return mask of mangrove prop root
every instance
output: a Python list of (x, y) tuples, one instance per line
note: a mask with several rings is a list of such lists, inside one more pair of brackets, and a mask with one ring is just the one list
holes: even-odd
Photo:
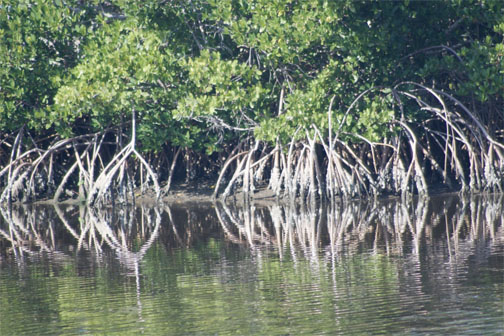
[[(314, 124), (298, 126), (289, 141), (283, 142), (278, 137), (272, 145), (260, 140), (247, 133), (238, 144), (219, 153), (219, 159), (227, 157), (219, 172), (213, 195), (224, 199), (240, 187), (244, 194), (253, 196), (258, 186), (266, 186), (275, 196), (291, 199), (301, 198), (308, 201), (323, 198), (334, 200), (339, 197), (350, 198), (364, 195), (430, 193), (432, 182), (466, 191), (504, 191), (504, 145), (502, 141), (503, 129), (488, 126), (481, 112), (473, 111), (450, 94), (413, 82), (402, 82), (386, 91), (382, 88), (374, 88), (364, 91), (355, 98), (347, 109), (341, 112), (338, 119), (334, 117), (335, 95), (331, 98), (326, 118), (327, 128)], [(10, 149), (9, 158), (5, 157), (0, 168), (1, 202), (9, 202), (52, 196), (54, 201), (59, 201), (62, 195), (78, 195), (83, 202), (101, 204), (115, 200), (134, 201), (134, 189), (140, 185), (142, 192), (150, 187), (157, 199), (169, 192), (179, 156), (185, 149), (179, 146), (169, 147), (171, 162), (165, 155), (167, 183), (161, 188), (154, 154), (144, 153), (137, 149), (135, 112), (131, 111), (131, 135), (127, 135), (123, 124), (97, 132), (64, 139), (54, 139), (44, 147), (36, 142), (24, 127), (1, 141), (2, 151)], [(378, 141), (372, 141), (361, 134), (353, 134), (344, 127), (360, 114), (358, 110), (366, 95), (390, 95), (397, 112), (386, 125), (391, 132)], [(408, 119), (407, 111), (416, 109), (421, 113), (431, 115), (420, 124)], [(282, 115), (285, 92), (282, 88), (278, 113)], [(189, 157), (199, 157), (197, 152)]]

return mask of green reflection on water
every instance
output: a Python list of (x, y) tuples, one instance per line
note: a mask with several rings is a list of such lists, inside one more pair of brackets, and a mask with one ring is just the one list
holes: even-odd
[(16, 223), (6, 213), (0, 225), (3, 236), (0, 247), (0, 335), (42, 334), (53, 335), (91, 334), (96, 335), (216, 335), (412, 334), (501, 334), (503, 330), (504, 285), (502, 280), (504, 247), (500, 217), (492, 212), (503, 208), (499, 198), (490, 211), (478, 203), (450, 202), (450, 208), (435, 209), (437, 205), (420, 203), (403, 206), (395, 204), (349, 206), (336, 209), (288, 209), (275, 207), (244, 209), (215, 208), (137, 209), (136, 215), (88, 214), (83, 209), (67, 209), (57, 215), (52, 208), (24, 209), (15, 214), (21, 221)]

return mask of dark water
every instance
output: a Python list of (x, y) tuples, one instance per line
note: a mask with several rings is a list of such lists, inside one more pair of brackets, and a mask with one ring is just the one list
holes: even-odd
[(371, 203), (343, 203), (332, 206), (253, 206), (246, 208), (218, 205), (194, 205), (97, 211), (78, 207), (19, 207), (10, 212), (4, 209), (0, 218), (0, 335), (335, 335), (402, 334), (413, 335), (502, 335), (504, 331), (504, 203), (501, 195), (465, 199), (440, 197), (429, 200), (394, 201)]

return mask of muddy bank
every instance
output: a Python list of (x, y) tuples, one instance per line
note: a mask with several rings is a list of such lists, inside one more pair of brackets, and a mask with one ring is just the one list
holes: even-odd
[[(170, 204), (171, 203), (214, 203), (213, 195), (215, 188), (215, 182), (211, 181), (198, 181), (200, 182), (188, 183), (182, 183), (174, 185), (171, 189), (168, 194), (162, 197), (162, 202)], [(272, 191), (263, 186), (264, 187), (258, 187), (254, 193), (250, 197), (256, 202), (263, 202), (268, 203), (281, 201), (277, 199)], [(226, 202), (243, 202), (243, 194), (239, 188), (236, 192), (227, 197)], [(136, 201), (140, 203), (155, 203), (155, 198), (151, 195), (140, 195)]]
[[(215, 181), (198, 181), (190, 183), (180, 183), (173, 185), (168, 194), (162, 197), (161, 201), (168, 204), (193, 203), (212, 203), (215, 201), (212, 196), (215, 190)], [(255, 192), (249, 195), (251, 200), (256, 204), (262, 204), (266, 205), (274, 203), (285, 203), (292, 201), (283, 197), (276, 197), (273, 191), (267, 188), (267, 185), (256, 187)], [(450, 190), (443, 186), (431, 186), (429, 197), (443, 195), (450, 196), (459, 195), (459, 191)], [(242, 190), (238, 188), (235, 192), (230, 194), (226, 199), (226, 203), (235, 203), (239, 204), (244, 203), (244, 196)], [(156, 204), (155, 196), (150, 194), (137, 195), (135, 202), (138, 204)], [(363, 200), (368, 198), (385, 200), (388, 199), (400, 199), (401, 195), (381, 195), (375, 197), (371, 196), (360, 199)], [(297, 197), (295, 202), (304, 202), (301, 198)], [(358, 200), (357, 198), (352, 200)]]
[[(173, 185), (168, 193), (161, 198), (160, 202), (165, 204), (210, 203), (214, 203), (213, 195), (215, 188), (215, 181), (205, 180), (201, 180), (189, 183), (177, 183)], [(273, 192), (265, 187), (258, 187), (254, 193), (249, 197), (256, 202), (272, 203), (281, 201), (281, 199), (276, 198)], [(154, 205), (158, 203), (154, 192), (149, 191), (142, 193), (138, 189), (135, 193), (135, 204), (139, 205), (143, 204), (148, 205)], [(85, 203), (76, 198), (70, 198), (56, 202), (52, 199), (43, 199), (31, 202), (31, 204), (74, 204)], [(239, 189), (226, 198), (226, 202), (240, 203), (243, 202), (243, 194)], [(14, 202), (15, 205), (23, 202)]]
[[(186, 204), (190, 203), (199, 204), (205, 203), (210, 204), (214, 203), (213, 194), (215, 190), (215, 181), (209, 180), (199, 180), (189, 183), (177, 183), (173, 185), (168, 193), (161, 198), (160, 202), (167, 204)], [(254, 193), (249, 195), (254, 204), (261, 204), (266, 205), (274, 203), (286, 203), (291, 200), (281, 197), (276, 197), (274, 193), (266, 185), (257, 187)], [(156, 199), (154, 192), (148, 192), (141, 193), (139, 189), (135, 193), (135, 205), (149, 205), (153, 206), (159, 203)], [(430, 192), (428, 197), (444, 195), (449, 196), (460, 195), (460, 191), (450, 190), (443, 186), (438, 186), (429, 187)], [(85, 203), (75, 198), (71, 198), (57, 202), (51, 199), (39, 200), (29, 203), (34, 204), (76, 204)], [(243, 192), (239, 189), (226, 198), (226, 203), (231, 203), (240, 204), (245, 202)], [(401, 199), (400, 195), (381, 195), (376, 197), (370, 196), (368, 198), (385, 200), (388, 199)], [(489, 194), (485, 192), (473, 193), (472, 194), (476, 195)], [(304, 202), (300, 198), (296, 198), (296, 202)], [(368, 199), (365, 197), (360, 200)]]

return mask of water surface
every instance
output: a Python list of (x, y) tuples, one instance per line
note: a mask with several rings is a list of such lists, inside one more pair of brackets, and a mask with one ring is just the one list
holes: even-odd
[(3, 208), (0, 220), (0, 335), (337, 335), (395, 334), (426, 335), (502, 335), (504, 331), (504, 239), (503, 198), (499, 196), (465, 198), (440, 197), (427, 200), (352, 202), (321, 206), (279, 205), (241, 207), (219, 204), (192, 204), (151, 208), (143, 207), (99, 210), (82, 207), (19, 207), (9, 211)]

